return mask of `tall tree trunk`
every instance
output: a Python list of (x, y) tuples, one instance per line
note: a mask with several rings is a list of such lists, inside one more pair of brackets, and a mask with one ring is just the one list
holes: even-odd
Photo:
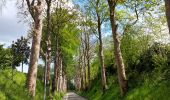
[(88, 31), (85, 35), (85, 42), (86, 48), (85, 46), (86, 54), (87, 65), (88, 77), (88, 88), (90, 88), (90, 55), (89, 54), (90, 44), (89, 40), (90, 42), (89, 38), (89, 34)]
[[(84, 72), (84, 66), (82, 62), (82, 69), (81, 67), (82, 75), (82, 86), (84, 90), (85, 88), (85, 72), (84, 74), (85, 70)], [(83, 62), (83, 59), (82, 60)]]
[(50, 92), (50, 76), (51, 62), (51, 39), (50, 24), (50, 19), (51, 21), (50, 12), (51, 4), (51, 0), (46, 0), (47, 6), (47, 12), (46, 10), (47, 16), (47, 31), (46, 35), (47, 33), (47, 38), (46, 42), (47, 48), (46, 55), (47, 53), (47, 62), (46, 60), (47, 64), (47, 73), (46, 78), (47, 88), (48, 92), (47, 90), (48, 96)]
[(53, 80), (52, 84), (53, 82), (52, 87), (52, 91), (54, 94), (57, 89), (57, 85), (59, 72), (59, 54), (58, 41), (57, 43), (57, 47), (55, 57), (54, 70), (54, 76)]
[(125, 67), (123, 61), (120, 47), (120, 43), (119, 38), (117, 32), (117, 26), (115, 22), (115, 13), (116, 1), (114, 0), (108, 0), (109, 7), (110, 11), (110, 20), (112, 29), (112, 33), (114, 42), (114, 52), (117, 66), (118, 76), (119, 83), (121, 90), (121, 94), (122, 96), (125, 95), (128, 89), (126, 76), (125, 71)]
[(47, 52), (45, 55), (45, 60), (44, 73), (44, 100), (46, 99), (46, 89), (47, 91), (46, 85), (47, 80), (46, 82), (46, 80), (47, 76), (46, 78), (47, 72)]
[(59, 86), (59, 91), (62, 92), (63, 79), (63, 70), (62, 57), (60, 55), (60, 75), (59, 73), (60, 77), (59, 75), (60, 79)]
[[(84, 43), (83, 46), (83, 66), (84, 80), (84, 87), (85, 91), (87, 87), (87, 79), (86, 66), (86, 52), (87, 54), (86, 49), (86, 43)], [(85, 40), (86, 42), (86, 38), (85, 36)]]
[(84, 89), (85, 85), (84, 87), (84, 75), (83, 71), (84, 73), (83, 68), (83, 48), (81, 48), (83, 45), (82, 33), (81, 32), (80, 38), (81, 46), (80, 44), (79, 51), (79, 66), (80, 70), (79, 68), (80, 72), (80, 79), (81, 80), (80, 83), (81, 81), (80, 85), (81, 83), (80, 89)]
[[(53, 95), (55, 92), (56, 90), (57, 92), (58, 88), (59, 74), (59, 66), (60, 66), (59, 62), (60, 58), (59, 60), (60, 55), (59, 44), (59, 25), (57, 25), (57, 29), (58, 27), (57, 31), (57, 35), (55, 36), (56, 46), (55, 58), (54, 67), (54, 75), (52, 85), (52, 89)], [(58, 13), (59, 15), (58, 11), (59, 13), (58, 8), (56, 11), (57, 17), (58, 19)], [(59, 9), (58, 1), (57, 4), (57, 9), (58, 7)]]
[(31, 50), (30, 61), (28, 73), (27, 78), (27, 84), (28, 90), (30, 95), (34, 97), (35, 95), (36, 84), (37, 72), (38, 59), (39, 57), (40, 46), (42, 31), (42, 9), (43, 5), (42, 7), (42, 2), (39, 1), (39, 4), (36, 6), (37, 8), (34, 19), (34, 30), (32, 44)]
[(88, 88), (92, 87), (91, 86), (91, 82), (90, 73), (90, 61), (89, 56), (88, 54), (87, 60), (88, 72)]
[(169, 30), (169, 35), (170, 33), (170, 0), (165, 0), (165, 4), (166, 14), (167, 21)]
[(87, 85), (87, 76), (86, 69), (86, 65), (85, 63), (84, 70), (84, 79), (85, 89), (86, 91)]
[(66, 80), (66, 75), (64, 73), (63, 82), (63, 92), (67, 92), (67, 87), (66, 89), (67, 85)]
[[(81, 67), (81, 46), (79, 46), (79, 67), (78, 67), (78, 91), (80, 91), (81, 90), (81, 82), (83, 81), (81, 80), (82, 78), (81, 77), (82, 77), (82, 74), (81, 74), (81, 68), (83, 68)], [(80, 39), (81, 40), (81, 39)], [(82, 42), (82, 41), (81, 42)]]
[(101, 20), (99, 15), (98, 14), (97, 12), (98, 23), (98, 27), (99, 41), (99, 56), (101, 68), (101, 72), (102, 82), (102, 87), (103, 93), (107, 87), (106, 82), (105, 68), (104, 61), (103, 48), (102, 36), (101, 31)]

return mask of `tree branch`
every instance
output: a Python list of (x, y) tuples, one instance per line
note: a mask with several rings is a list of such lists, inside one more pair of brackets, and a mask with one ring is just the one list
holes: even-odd
[(29, 11), (31, 8), (30, 0), (26, 0)]
[(32, 0), (31, 5), (32, 6), (34, 6), (35, 0)]

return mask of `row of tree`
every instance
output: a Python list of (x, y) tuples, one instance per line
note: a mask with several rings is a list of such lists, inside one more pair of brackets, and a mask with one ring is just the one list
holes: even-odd
[[(100, 65), (102, 84), (102, 88), (103, 92), (107, 89), (106, 76), (104, 58), (103, 52), (102, 29), (102, 25), (106, 24), (108, 21), (109, 18), (111, 27), (112, 35), (114, 46), (114, 52), (113, 50), (116, 66), (117, 66), (118, 80), (120, 87), (121, 91), (121, 95), (123, 96), (127, 93), (128, 89), (128, 82), (126, 76), (125, 70), (125, 66), (122, 55), (121, 51), (120, 40), (123, 36), (120, 35), (118, 28), (122, 27), (123, 25), (123, 30), (122, 34), (124, 35), (124, 33), (128, 32), (128, 28), (130, 31), (130, 28), (138, 22), (139, 18), (143, 12), (146, 12), (150, 14), (148, 11), (153, 7), (159, 5), (160, 5), (164, 2), (160, 0), (156, 1), (157, 0), (149, 1), (139, 1), (141, 0), (134, 1), (114, 0), (108, 0), (108, 3), (104, 0), (97, 0), (91, 1), (93, 0), (88, 0), (84, 2), (86, 3), (82, 8), (86, 16), (85, 19), (86, 26), (84, 27), (84, 31), (80, 38), (82, 44), (80, 45), (79, 50), (79, 64), (78, 71), (75, 78), (77, 91), (82, 89), (85, 90), (88, 88), (90, 89), (90, 80), (91, 82), (90, 75), (90, 66), (91, 66), (89, 62), (94, 62), (92, 58), (89, 56), (91, 55), (95, 56), (91, 53), (90, 54), (91, 45), (94, 45), (94, 34), (95, 36), (97, 32), (98, 33), (97, 37), (97, 41), (99, 46), (98, 49), (99, 49), (97, 54), (98, 54)], [(128, 9), (133, 10), (136, 18), (134, 20), (134, 15), (130, 15), (127, 17), (123, 16), (123, 18), (120, 15), (124, 13), (120, 11), (122, 11), (124, 6)], [(169, 26), (169, 14), (168, 10), (170, 5), (168, 0), (165, 0), (166, 16), (168, 24)], [(122, 21), (123, 23), (122, 25), (121, 21), (121, 20), (126, 17), (128, 22), (125, 24), (126, 21)], [(119, 9), (116, 7), (120, 7)], [(91, 33), (91, 37), (89, 37), (90, 35)], [(108, 14), (109, 12), (110, 16)], [(155, 15), (150, 15), (153, 16)], [(88, 22), (90, 21), (91, 23)]]
[[(28, 57), (28, 52), (31, 52), (28, 72), (27, 77), (27, 87), (30, 95), (34, 97), (35, 95), (37, 73), (38, 63), (39, 56), (41, 56), (45, 63), (44, 77), (45, 91), (47, 86), (48, 95), (52, 90), (53, 94), (56, 91), (66, 91), (67, 83), (67, 79), (71, 80), (73, 77), (69, 77), (69, 68), (75, 68), (75, 66), (79, 66), (71, 73), (75, 72), (74, 77), (76, 81), (76, 87), (78, 90), (85, 89), (83, 90), (90, 89), (91, 85), (91, 69), (92, 56), (96, 56), (92, 49), (93, 49), (94, 43), (97, 42), (98, 46), (97, 54), (99, 58), (102, 83), (101, 81), (102, 86), (103, 94), (107, 88), (105, 66), (103, 50), (103, 29), (103, 25), (107, 25), (111, 28), (114, 51), (113, 51), (117, 68), (118, 76), (118, 80), (120, 87), (122, 96), (125, 95), (128, 90), (128, 83), (126, 78), (125, 67), (121, 51), (120, 38), (119, 30), (123, 35), (131, 27), (136, 24), (139, 18), (144, 12), (149, 10), (153, 6), (163, 3), (163, 0), (154, 0), (150, 1), (146, 0), (143, 1), (139, 0), (134, 1), (132, 0), (108, 0), (108, 2), (104, 0), (88, 0), (84, 1), (83, 6), (81, 3), (78, 9), (65, 7), (67, 1), (39, 0), (26, 0), (27, 9), (32, 18), (33, 26), (31, 36), (32, 34), (32, 42), (31, 51), (29, 51), (29, 47), (26, 47), (27, 43), (21, 44), (26, 39), (22, 38), (12, 45), (14, 55), (18, 57), (20, 64), (20, 62), (24, 63)], [(166, 16), (168, 24), (170, 30), (170, 16), (169, 9), (170, 4), (169, 0), (165, 0)], [(122, 11), (124, 6), (130, 11), (126, 13), (134, 11), (134, 15), (124, 16)], [(53, 77), (51, 77), (51, 63), (54, 63), (54, 71)], [(44, 5), (46, 9), (44, 14)], [(110, 24), (107, 23), (110, 18)], [(78, 0), (73, 2), (78, 3)], [(124, 19), (127, 21), (122, 21)], [(150, 14), (149, 12), (146, 13)]]
[[(78, 20), (78, 15), (74, 10), (76, 9), (66, 7), (66, 2), (58, 1), (47, 0), (44, 2), (39, 0), (36, 3), (34, 0), (31, 2), (27, 0), (27, 3), (29, 10), (34, 22), (34, 26), (32, 35), (33, 39), (31, 52), (30, 63), (27, 79), (27, 85), (30, 95), (34, 97), (35, 95), (36, 82), (37, 70), (37, 62), (39, 58), (39, 53), (40, 51), (40, 55), (45, 63), (44, 73), (45, 95), (47, 90), (47, 95), (48, 97), (51, 93), (55, 94), (56, 91), (61, 92), (63, 92), (67, 90), (67, 86), (66, 69), (67, 66), (71, 66), (72, 61), (74, 52), (76, 49), (79, 42), (77, 39), (79, 31), (78, 27), (77, 18)], [(47, 6), (45, 19), (42, 18), (43, 14), (43, 9), (44, 3)], [(54, 63), (53, 77), (51, 77), (51, 63)]]

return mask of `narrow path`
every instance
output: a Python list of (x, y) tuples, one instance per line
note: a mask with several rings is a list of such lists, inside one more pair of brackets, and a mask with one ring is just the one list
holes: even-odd
[(73, 92), (69, 92), (64, 96), (63, 100), (88, 100), (80, 96)]

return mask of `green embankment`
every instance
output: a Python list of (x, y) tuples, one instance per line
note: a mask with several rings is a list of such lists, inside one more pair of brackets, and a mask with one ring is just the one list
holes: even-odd
[[(135, 87), (129, 87), (129, 90), (125, 97), (122, 98), (120, 95), (120, 90), (117, 82), (117, 78), (112, 76), (113, 77), (107, 77), (108, 87), (109, 87), (104, 94), (102, 94), (101, 87), (101, 80), (97, 78), (92, 82), (92, 87), (91, 89), (84, 92), (80, 92), (79, 94), (85, 97), (89, 100), (170, 100), (170, 82), (166, 81), (165, 81), (154, 83), (154, 81), (150, 80), (149, 82), (149, 77), (143, 82), (139, 85)], [(134, 84), (130, 82), (129, 85), (130, 85)]]
[[(5, 70), (0, 70), (0, 100), (30, 100), (32, 99), (28, 96), (28, 92), (25, 85), (26, 79), (26, 74), (24, 74), (20, 72), (14, 70), (13, 78), (12, 75), (12, 71), (11, 69), (7, 69)], [(43, 100), (44, 96), (44, 90), (42, 80), (41, 82), (38, 78), (37, 80), (36, 91), (36, 95), (35, 100)], [(56, 93), (56, 94), (53, 98), (56, 100), (62, 100), (62, 96), (65, 94), (61, 93)]]

